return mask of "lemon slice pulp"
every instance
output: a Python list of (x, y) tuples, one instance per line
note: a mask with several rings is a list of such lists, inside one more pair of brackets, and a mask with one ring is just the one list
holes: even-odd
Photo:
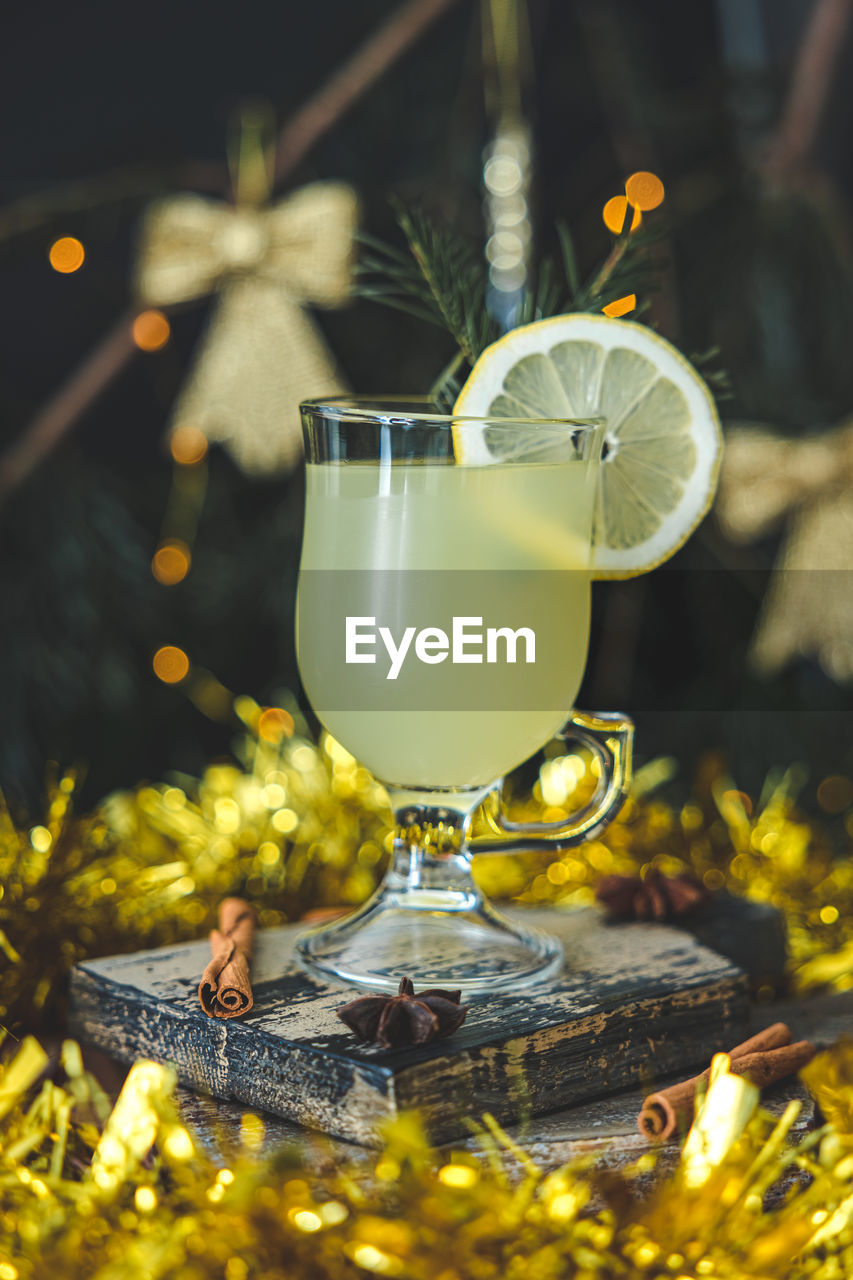
[(714, 401), (706, 384), (676, 348), (644, 325), (602, 316), (579, 313), (550, 318), (512, 330), (482, 353), (455, 403), (453, 416), (496, 419), (474, 431), (470, 422), (454, 431), (454, 449), (461, 464), (478, 465), (500, 460), (536, 458), (535, 428), (500, 425), (498, 419), (603, 419), (602, 461), (594, 522), (592, 568), (596, 578), (624, 578), (647, 572), (668, 558), (683, 544), (709, 509), (715, 492), (723, 441)]

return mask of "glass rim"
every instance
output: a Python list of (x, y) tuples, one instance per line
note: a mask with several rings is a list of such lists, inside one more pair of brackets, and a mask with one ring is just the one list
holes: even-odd
[[(359, 422), (373, 422), (388, 426), (424, 423), (437, 426), (450, 427), (456, 424), (487, 424), (500, 427), (548, 427), (565, 428), (574, 432), (580, 430), (593, 431), (607, 422), (604, 417), (593, 415), (581, 417), (552, 418), (546, 417), (508, 417), (493, 415), (472, 415), (434, 412), (435, 402), (427, 396), (408, 395), (346, 395), (342, 394), (303, 400), (299, 405), (300, 411), (327, 416), (340, 420), (351, 420)], [(429, 407), (422, 411), (417, 408), (420, 402)], [(406, 412), (403, 405), (411, 411)]]

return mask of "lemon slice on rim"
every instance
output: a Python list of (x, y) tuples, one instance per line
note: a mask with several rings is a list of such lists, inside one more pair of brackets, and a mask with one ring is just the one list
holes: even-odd
[[(529, 419), (602, 418), (604, 438), (598, 496), (594, 520), (593, 575), (598, 578), (626, 578), (649, 571), (671, 556), (687, 539), (709, 509), (715, 492), (722, 449), (720, 424), (710, 390), (683, 355), (652, 330), (638, 323), (579, 312), (547, 319), (514, 329), (482, 352), (452, 411), (459, 416)], [(536, 457), (527, 426), (515, 439), (509, 425), (471, 430), (471, 423), (454, 430), (454, 449), (460, 462), (473, 466), (502, 458)]]

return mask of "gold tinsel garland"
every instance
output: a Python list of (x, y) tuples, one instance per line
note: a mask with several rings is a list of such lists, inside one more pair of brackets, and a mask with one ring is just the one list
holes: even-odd
[[(302, 723), (286, 708), (263, 708), (243, 696), (233, 705), (247, 728), (234, 763), (210, 765), (201, 779), (178, 779), (110, 796), (93, 816), (73, 815), (74, 778), (68, 774), (51, 785), (44, 824), (21, 828), (0, 808), (0, 1024), (31, 1026), (51, 1010), (68, 969), (80, 958), (198, 937), (214, 923), (217, 903), (230, 893), (249, 897), (257, 907), (262, 927), (276, 925), (319, 907), (362, 902), (383, 872), (391, 840), (390, 815), (383, 787), (327, 734), (315, 744)], [(476, 860), (475, 874), (491, 896), (574, 906), (593, 902), (595, 881), (604, 873), (643, 874), (654, 866), (669, 874), (692, 870), (708, 885), (770, 902), (785, 913), (794, 987), (853, 986), (853, 850), (836, 848), (821, 827), (796, 810), (792, 776), (770, 779), (757, 804), (726, 780), (719, 763), (709, 756), (688, 802), (677, 809), (652, 793), (672, 775), (665, 761), (653, 762), (638, 773), (631, 798), (602, 837), (551, 861), (540, 857), (490, 857)], [(532, 794), (518, 800), (515, 815), (555, 821), (580, 806), (596, 785), (595, 764), (580, 754), (546, 758)]]
[(0, 1280), (36, 1280), (68, 1276), (97, 1280), (246, 1279), (328, 1280), (370, 1274), (417, 1280), (550, 1280), (642, 1276), (652, 1280), (785, 1276), (787, 1280), (839, 1280), (853, 1272), (853, 1136), (844, 1125), (853, 1113), (853, 1047), (842, 1045), (813, 1061), (810, 1088), (835, 1100), (836, 1127), (827, 1125), (794, 1147), (788, 1136), (801, 1104), (793, 1101), (779, 1120), (757, 1109), (758, 1091), (717, 1055), (708, 1089), (674, 1171), (648, 1185), (653, 1156), (614, 1173), (582, 1161), (546, 1174), (486, 1116), (481, 1154), (430, 1150), (414, 1117), (402, 1117), (388, 1130), (386, 1146), (372, 1170), (343, 1164), (319, 1176), (287, 1148), (261, 1159), (257, 1151), (264, 1129), (259, 1117), (244, 1116), (242, 1149), (226, 1168), (201, 1151), (178, 1116), (169, 1070), (148, 1061), (133, 1066), (112, 1113), (107, 1116), (99, 1085), (83, 1071), (76, 1044), (63, 1044), (64, 1084), (38, 1083), (48, 1059), (35, 1039), (27, 1039), (0, 1075)]
[[(848, 989), (853, 984), (853, 809), (848, 812), (843, 842), (830, 838), (823, 826), (798, 810), (795, 796), (800, 780), (797, 769), (769, 777), (757, 802), (736, 788), (726, 776), (720, 757), (708, 754), (694, 781), (692, 796), (679, 809), (650, 793), (672, 777), (673, 761), (655, 760), (636, 774), (631, 797), (599, 840), (587, 843), (556, 860), (516, 858), (510, 868), (492, 865), (499, 860), (483, 859), (476, 865), (482, 885), (492, 894), (514, 894), (528, 902), (554, 902), (567, 907), (589, 905), (595, 901), (595, 882), (606, 874), (644, 875), (653, 867), (671, 876), (691, 871), (711, 890), (722, 889), (776, 906), (786, 920), (791, 978), (795, 991), (820, 986)], [(532, 795), (516, 805), (513, 817), (555, 820), (566, 816), (592, 795), (596, 782), (596, 763), (572, 754), (546, 760)], [(849, 787), (846, 778), (828, 780)]]
[(257, 907), (262, 928), (278, 925), (324, 905), (361, 902), (370, 892), (385, 861), (390, 819), (385, 791), (328, 736), (319, 745), (311, 741), (304, 726), (283, 708), (264, 709), (242, 696), (234, 704), (247, 729), (234, 763), (212, 764), (200, 780), (180, 779), (109, 796), (94, 815), (78, 817), (73, 812), (74, 776), (66, 775), (51, 786), (43, 825), (18, 828), (5, 808), (0, 808), (0, 1025), (32, 1025), (51, 1012), (65, 974), (79, 959), (200, 936), (215, 924), (217, 903), (230, 894), (247, 895)]
[[(755, 1109), (756, 1092), (721, 1060), (675, 1172), (647, 1187), (653, 1156), (615, 1173), (579, 1163), (546, 1175), (486, 1117), (483, 1155), (430, 1151), (413, 1117), (397, 1121), (371, 1174), (361, 1165), (318, 1177), (290, 1150), (260, 1158), (261, 1120), (244, 1118), (242, 1152), (224, 1169), (198, 1149), (174, 1105), (170, 1073), (153, 1063), (136, 1064), (114, 1109), (69, 1041), (61, 1048), (61, 1085), (48, 1080), (35, 1092), (49, 1059), (29, 1037), (0, 1070), (0, 1280), (38, 1280), (63, 1274), (109, 1280), (192, 1278), (398, 1276), (415, 1280), (474, 1280), (575, 1277), (784, 1277), (834, 1280), (853, 1273), (853, 1044), (819, 1055), (804, 1074), (830, 1125), (791, 1147), (788, 1138), (798, 1103), (778, 1121)], [(383, 789), (328, 735), (317, 745), (286, 709), (262, 709), (245, 697), (234, 704), (248, 729), (235, 764), (212, 764), (201, 780), (179, 779), (111, 797), (92, 816), (74, 817), (70, 775), (53, 784), (43, 825), (20, 829), (5, 811), (0, 818), (0, 934), (3, 1022), (26, 1022), (50, 1009), (69, 966), (83, 956), (195, 936), (208, 927), (222, 895), (248, 893), (267, 926), (325, 904), (361, 901), (382, 873), (391, 835)], [(477, 873), (492, 894), (580, 906), (591, 901), (599, 874), (693, 870), (710, 887), (724, 887), (772, 902), (786, 913), (796, 985), (853, 984), (853, 873), (850, 858), (795, 809), (791, 778), (772, 781), (754, 806), (710, 759), (689, 802), (677, 810), (650, 793), (669, 776), (665, 761), (640, 770), (632, 797), (604, 838), (554, 860), (526, 857), (481, 859)], [(546, 759), (532, 795), (520, 798), (516, 813), (552, 820), (578, 807), (595, 786), (595, 766), (578, 754)]]

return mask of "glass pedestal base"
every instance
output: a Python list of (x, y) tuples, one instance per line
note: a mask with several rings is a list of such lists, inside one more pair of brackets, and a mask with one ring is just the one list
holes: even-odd
[(461, 989), (463, 994), (516, 991), (551, 976), (562, 966), (563, 954), (560, 942), (534, 930), (522, 930), (495, 910), (475, 889), (474, 895), (410, 891), (401, 896), (382, 889), (364, 908), (343, 920), (300, 936), (295, 949), (308, 970), (319, 978), (375, 990), (396, 993), (403, 975), (411, 978), (417, 990), (432, 987)]
[[(365, 906), (347, 918), (300, 935), (295, 951), (308, 970), (320, 978), (374, 990), (396, 992), (401, 978), (410, 978), (417, 988), (438, 987), (473, 992), (513, 992), (551, 977), (563, 964), (560, 942), (533, 930), (520, 928), (493, 908), (473, 882), (470, 865), (472, 853), (561, 852), (593, 838), (614, 818), (626, 796), (631, 773), (632, 721), (619, 714), (574, 712), (559, 736), (563, 742), (578, 741), (591, 750), (600, 770), (596, 793), (571, 817), (562, 821), (520, 824), (510, 820), (502, 804), (502, 779), (488, 786), (445, 790), (388, 786), (396, 827), (392, 864), (377, 893)], [(481, 805), (493, 834), (471, 834), (473, 815)]]

